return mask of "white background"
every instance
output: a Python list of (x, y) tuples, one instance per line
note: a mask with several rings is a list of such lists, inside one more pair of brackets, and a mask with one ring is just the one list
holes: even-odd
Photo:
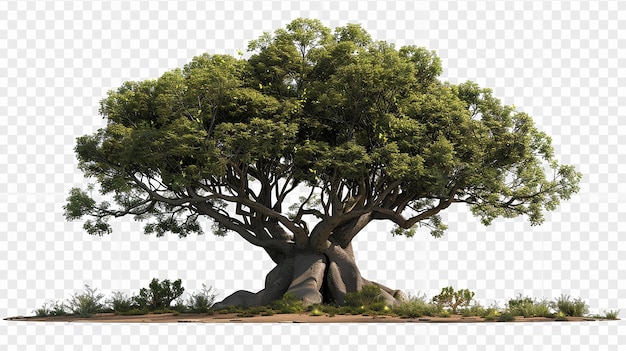
[[(500, 220), (485, 228), (463, 208), (452, 208), (443, 216), (451, 228), (443, 239), (433, 239), (424, 231), (411, 239), (390, 237), (388, 225), (372, 225), (356, 239), (355, 248), (364, 276), (415, 294), (419, 292), (432, 296), (445, 286), (472, 289), (482, 304), (503, 303), (518, 294), (552, 299), (566, 293), (586, 300), (595, 314), (611, 309), (626, 311), (626, 272), (619, 264), (626, 259), (626, 243), (621, 222), (625, 217), (626, 155), (620, 148), (626, 144), (626, 102), (623, 96), (626, 83), (626, 23), (626, 3), (618, 1), (369, 1), (57, 1), (11, 0), (0, 2), (0, 236), (0, 317), (28, 315), (47, 301), (66, 299), (89, 284), (107, 294), (117, 290), (133, 293), (153, 279), (181, 279), (189, 292), (199, 289), (203, 283), (216, 287), (222, 298), (238, 289), (259, 290), (273, 263), (260, 251), (234, 237), (146, 237), (141, 232), (141, 224), (128, 219), (117, 219), (111, 236), (95, 237), (82, 233), (81, 223), (66, 223), (61, 212), (69, 188), (86, 184), (77, 169), (73, 150), (75, 138), (103, 127), (105, 122), (98, 114), (99, 100), (126, 80), (152, 79), (204, 52), (235, 54), (264, 31), (272, 31), (299, 17), (317, 18), (330, 28), (358, 22), (377, 39), (426, 47), (437, 52), (444, 64), (443, 79), (457, 84), (469, 79), (494, 90), (494, 95), (533, 116), (538, 127), (552, 136), (558, 158), (564, 163), (575, 165), (584, 175), (580, 192), (547, 216), (544, 226), (530, 227), (524, 219)], [(624, 322), (563, 324), (399, 325), (129, 325), (17, 323), (0, 322), (0, 343), (15, 351), (25, 345), (62, 349), (102, 349), (144, 346), (163, 349), (177, 345), (186, 349), (215, 347), (219, 349), (286, 348), (300, 344), (302, 349), (316, 349), (325, 344), (374, 349), (379, 345), (395, 345), (396, 349), (497, 349), (512, 345), (517, 350), (562, 347), (585, 350), (590, 346), (626, 344)]]

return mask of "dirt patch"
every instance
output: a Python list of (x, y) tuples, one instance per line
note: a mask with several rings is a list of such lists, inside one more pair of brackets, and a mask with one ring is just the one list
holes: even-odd
[[(314, 316), (307, 314), (277, 314), (269, 316), (240, 317), (235, 314), (152, 314), (133, 316), (122, 316), (108, 313), (106, 314), (98, 314), (88, 318), (83, 318), (76, 316), (41, 317), (13, 317), (4, 319), (9, 321), (38, 322), (88, 323), (486, 323), (485, 319), (477, 317), (465, 317), (458, 315), (452, 315), (448, 317), (428, 317), (411, 319), (392, 316), (337, 315), (331, 316), (326, 315)], [(516, 317), (514, 322), (555, 322), (557, 319), (538, 317), (532, 318)], [(566, 322), (581, 322), (602, 320), (588, 317), (568, 317)]]

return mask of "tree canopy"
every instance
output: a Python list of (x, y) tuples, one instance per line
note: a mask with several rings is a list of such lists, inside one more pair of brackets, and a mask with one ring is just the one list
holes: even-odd
[(530, 116), (502, 103), (489, 90), (471, 82), (456, 84), (440, 81), (441, 62), (434, 52), (415, 46), (399, 47), (384, 41), (375, 41), (360, 25), (350, 24), (332, 31), (317, 20), (297, 19), (272, 33), (267, 33), (249, 43), (250, 58), (206, 54), (195, 57), (184, 68), (171, 70), (156, 79), (126, 82), (101, 101), (100, 111), (107, 125), (92, 135), (78, 137), (75, 149), (80, 169), (99, 186), (72, 190), (64, 207), (67, 220), (86, 218), (84, 229), (91, 234), (110, 233), (109, 217), (129, 216), (146, 222), (145, 232), (160, 235), (170, 232), (182, 236), (203, 231), (199, 218), (210, 218), (216, 235), (234, 231), (250, 243), (264, 248), (275, 261), (291, 250), (308, 248), (320, 251), (332, 243), (345, 247), (371, 221), (386, 220), (395, 223), (394, 235), (414, 235), (416, 228), (426, 226), (436, 238), (446, 230), (439, 213), (454, 204), (466, 204), (486, 226), (498, 217), (526, 216), (532, 224), (542, 224), (544, 211), (553, 209), (577, 190), (581, 175), (571, 166), (557, 163), (549, 136), (536, 128)]

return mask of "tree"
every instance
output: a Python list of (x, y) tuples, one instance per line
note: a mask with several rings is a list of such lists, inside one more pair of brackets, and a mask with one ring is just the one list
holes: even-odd
[(86, 217), (84, 228), (90, 234), (110, 233), (109, 217), (131, 216), (146, 221), (145, 232), (157, 235), (203, 233), (199, 218), (211, 219), (213, 233), (221, 237), (231, 231), (266, 251), (277, 266), (266, 277), (265, 288), (257, 293), (238, 291), (215, 306), (268, 304), (290, 291), (307, 304), (325, 302), (345, 303), (344, 296), (370, 285), (380, 286), (382, 297), (392, 304), (402, 297), (402, 293), (361, 277), (350, 242), (372, 221), (391, 221), (395, 226), (392, 235), (413, 236), (420, 227), (430, 228), (432, 236), (441, 237), (446, 229), (439, 214), (453, 204), (466, 204), (486, 226), (498, 217), (527, 216), (533, 226), (542, 223), (544, 210), (554, 210), (561, 200), (576, 192), (581, 175), (571, 166), (559, 164), (554, 158), (550, 137), (537, 129), (529, 115), (502, 104), (490, 91), (472, 82), (454, 84), (438, 81), (442, 63), (434, 52), (413, 46), (396, 47), (388, 42), (375, 41), (358, 25), (349, 24), (332, 32), (317, 20), (297, 19), (286, 26), (249, 43), (250, 59), (204, 54), (154, 80), (127, 82), (101, 101), (100, 113), (108, 123), (94, 134), (78, 137), (75, 149), (81, 171), (99, 185), (72, 189), (64, 209), (68, 221)]

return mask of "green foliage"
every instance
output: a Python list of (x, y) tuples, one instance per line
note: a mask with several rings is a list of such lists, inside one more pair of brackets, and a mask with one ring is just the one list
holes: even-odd
[(442, 289), (440, 294), (433, 297), (432, 299), (433, 303), (437, 304), (441, 308), (446, 308), (450, 310), (453, 314), (456, 314), (459, 307), (468, 307), (475, 294), (467, 289), (463, 289), (455, 291), (453, 287), (446, 287)]
[(311, 308), (309, 315), (314, 316), (322, 316), (324, 314), (322, 309), (318, 308), (313, 308), (312, 310)]
[(480, 303), (476, 302), (475, 301), (472, 305), (467, 307), (460, 310), (461, 315), (465, 317), (483, 317), (487, 315), (486, 309)]
[(379, 308), (380, 306), (375, 305), (382, 303), (384, 307), (384, 299), (381, 295), (381, 290), (379, 286), (375, 285), (367, 285), (362, 287), (362, 289), (358, 291), (347, 293), (345, 296), (345, 302), (347, 306), (354, 307), (370, 307), (370, 306)]
[(111, 297), (107, 300), (107, 304), (110, 309), (114, 311), (114, 313), (119, 314), (129, 311), (133, 308), (133, 300), (124, 293), (118, 291), (113, 293)]
[(145, 315), (149, 313), (151, 313), (151, 311), (146, 308), (139, 308), (135, 307), (128, 310), (117, 312), (117, 314), (122, 315), (132, 316), (135, 315)]
[(102, 300), (105, 296), (103, 294), (97, 293), (97, 289), (91, 288), (87, 285), (85, 285), (85, 289), (83, 293), (75, 293), (68, 301), (68, 307), (72, 313), (80, 316), (81, 317), (89, 317), (94, 314), (103, 312), (105, 306)]
[(437, 313), (437, 317), (445, 318), (449, 318), (451, 315), (451, 311), (449, 310), (444, 310), (440, 309), (438, 315)]
[(571, 300), (569, 295), (562, 295), (554, 301), (552, 306), (557, 312), (557, 314), (562, 314), (566, 316), (578, 317), (582, 317), (589, 312), (589, 308), (585, 301), (580, 298), (573, 300)]
[[(437, 238), (447, 229), (438, 214), (454, 203), (465, 203), (485, 225), (500, 217), (527, 216), (532, 225), (543, 223), (543, 212), (551, 210), (578, 190), (581, 176), (572, 166), (558, 164), (549, 136), (537, 129), (528, 115), (502, 103), (490, 91), (472, 82), (456, 84), (441, 82), (442, 62), (433, 51), (411, 45), (396, 48), (392, 43), (374, 40), (360, 25), (350, 24), (332, 31), (318, 20), (299, 18), (272, 33), (268, 32), (249, 43), (250, 59), (204, 54), (193, 58), (187, 65), (164, 73), (156, 79), (126, 82), (110, 92), (99, 104), (107, 125), (92, 135), (78, 137), (75, 149), (81, 171), (97, 182), (97, 187), (70, 190), (64, 210), (67, 220), (85, 219), (84, 228), (90, 234), (110, 234), (109, 218), (127, 216), (146, 222), (144, 232), (159, 236), (169, 232), (181, 236), (203, 232), (198, 220), (201, 216), (213, 219), (215, 235), (235, 232), (259, 247), (287, 245), (294, 240), (306, 245), (312, 233), (303, 223), (305, 215), (319, 222), (322, 239), (344, 244), (355, 236), (343, 234), (347, 222), (362, 214), (361, 220), (390, 220), (395, 224), (394, 235), (413, 236), (418, 228), (425, 227)], [(291, 207), (292, 190), (309, 187), (311, 196)], [(278, 222), (288, 232), (271, 237), (264, 233), (277, 233)], [(225, 211), (229, 205), (238, 210)]]
[(498, 322), (511, 322), (515, 321), (515, 315), (509, 311), (501, 312), (497, 319)]
[(490, 306), (484, 310), (482, 317), (487, 321), (496, 321), (499, 317), (501, 315), (502, 311), (497, 305), (498, 304), (493, 304), (495, 305)]
[(133, 299), (134, 303), (138, 306), (138, 309), (147, 309), (151, 311), (162, 309), (166, 309), (170, 307), (172, 302), (177, 298), (182, 295), (184, 289), (181, 285), (181, 280), (179, 279), (173, 282), (166, 279), (161, 282), (155, 277), (150, 283), (148, 288), (142, 288), (140, 291), (138, 296), (134, 296)]
[(198, 291), (194, 293), (189, 297), (187, 302), (185, 306), (186, 307), (186, 311), (194, 313), (207, 313), (214, 303), (217, 296), (216, 292), (214, 291), (212, 287), (207, 287), (204, 283), (202, 290)]
[(562, 311), (558, 311), (555, 316), (555, 320), (558, 321), (567, 321), (567, 314)]
[(435, 304), (427, 302), (425, 295), (421, 296), (411, 296), (408, 300), (404, 301), (397, 305), (392, 308), (392, 312), (403, 318), (416, 318), (426, 316), (436, 316), (441, 312), (439, 307)]
[[(229, 308), (223, 311), (221, 310), (218, 312), (223, 313), (235, 313), (239, 317), (247, 318), (252, 317), (259, 316), (269, 316), (273, 315), (278, 312), (269, 306), (254, 306), (252, 307), (237, 307)], [(286, 313), (291, 313), (289, 312), (283, 312)]]
[(617, 320), (620, 312), (619, 310), (608, 310), (610, 311), (605, 311), (605, 318), (609, 320)]
[(46, 302), (43, 306), (39, 308), (34, 310), (37, 317), (63, 316), (68, 315), (67, 307), (65, 303), (60, 301), (55, 301), (53, 302)]
[(271, 308), (275, 310), (278, 313), (284, 314), (293, 313), (302, 313), (305, 309), (303, 303), (294, 293), (286, 292), (280, 300), (276, 300), (271, 303)]
[(535, 300), (529, 297), (523, 297), (520, 295), (514, 299), (510, 299), (507, 305), (507, 310), (515, 316), (522, 316), (526, 318), (533, 317), (545, 317), (549, 318), (553, 316), (553, 314), (550, 309), (550, 303), (546, 299), (539, 301)]

